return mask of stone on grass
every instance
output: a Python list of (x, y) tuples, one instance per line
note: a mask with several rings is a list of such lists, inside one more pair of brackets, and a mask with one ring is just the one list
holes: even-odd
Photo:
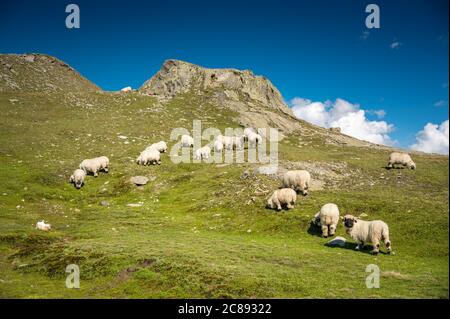
[(337, 236), (326, 244), (327, 246), (340, 247), (344, 247), (346, 242), (346, 239), (340, 236)]
[(134, 176), (130, 178), (130, 182), (138, 186), (142, 186), (147, 184), (149, 180), (150, 179), (144, 176)]

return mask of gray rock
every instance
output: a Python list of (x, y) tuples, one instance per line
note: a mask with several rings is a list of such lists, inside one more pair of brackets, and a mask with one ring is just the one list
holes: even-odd
[(130, 182), (134, 184), (139, 186), (146, 185), (148, 182), (149, 180), (150, 179), (144, 176), (134, 176), (130, 178)]
[(328, 246), (340, 247), (344, 247), (346, 243), (346, 239), (340, 236), (338, 236), (325, 244)]
[(278, 165), (268, 165), (266, 166), (262, 166), (257, 169), (257, 171), (259, 174), (268, 175), (276, 175), (278, 172)]
[(104, 200), (100, 202), (100, 205), (103, 206), (109, 206), (110, 205), (108, 201), (104, 201)]

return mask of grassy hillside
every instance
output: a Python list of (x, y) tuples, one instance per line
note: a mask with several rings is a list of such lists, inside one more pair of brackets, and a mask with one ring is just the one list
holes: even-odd
[[(202, 119), (204, 127), (237, 127), (236, 114), (193, 95), (184, 94), (163, 105), (152, 98), (135, 93), (123, 94), (95, 92), (74, 94), (17, 91), (0, 93), (0, 112), (5, 117), (0, 127), (0, 297), (41, 298), (51, 297), (86, 298), (230, 297), (345, 298), (448, 298), (448, 212), (448, 156), (414, 155), (418, 169), (414, 171), (405, 169), (385, 170), (387, 150), (331, 145), (316, 136), (290, 135), (279, 144), (281, 165), (287, 168), (308, 165), (318, 169), (312, 177), (323, 181), (320, 188), (299, 199), (295, 209), (278, 213), (265, 209), (266, 197), (280, 184), (275, 178), (252, 173), (246, 180), (240, 177), (245, 170), (253, 172), (259, 164), (173, 164), (167, 153), (162, 156), (163, 165), (147, 167), (135, 165), (134, 158), (149, 144), (162, 139), (168, 141), (173, 127), (192, 128), (192, 119)], [(371, 256), (368, 251), (354, 251), (354, 242), (346, 236), (342, 223), (336, 233), (349, 239), (345, 248), (331, 248), (310, 224), (311, 217), (327, 202), (337, 203), (342, 213), (367, 214), (366, 219), (382, 219), (390, 225), (394, 255)], [(83, 158), (107, 155), (111, 161), (111, 171), (96, 178), (88, 176), (84, 187), (78, 190), (68, 183), (69, 176)], [(81, 270), (81, 289), (65, 289), (65, 266), (77, 263)], [(365, 284), (367, 264), (377, 264), (382, 272), (380, 289), (367, 289)], [(133, 175), (147, 175), (151, 181), (144, 187), (131, 186), (127, 181)], [(51, 223), (54, 229), (49, 232), (34, 230), (34, 224), (42, 218)], [(128, 207), (129, 203), (142, 203), (141, 207)], [(110, 206), (99, 205), (106, 200)]]

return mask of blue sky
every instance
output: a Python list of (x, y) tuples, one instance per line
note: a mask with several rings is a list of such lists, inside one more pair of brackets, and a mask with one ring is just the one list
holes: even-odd
[[(265, 75), (277, 86), (287, 102), (296, 97), (323, 102), (329, 100), (343, 99), (366, 110), (385, 110), (386, 114), (382, 119), (366, 112), (367, 120), (380, 120), (396, 126), (389, 136), (405, 147), (415, 142), (415, 136), (428, 122), (439, 124), (448, 119), (448, 1), (332, 1), (281, 1), (255, 0), (127, 1), (42, 1), (4, 0), (0, 2), (0, 53), (40, 52), (56, 56), (68, 63), (89, 79), (106, 90), (116, 90), (129, 85), (136, 89), (157, 71), (165, 59), (176, 58), (209, 67), (231, 67), (253, 70), (255, 74)], [(70, 3), (78, 3), (81, 13), (81, 29), (65, 29), (65, 6)], [(365, 6), (370, 3), (378, 4), (381, 11), (381, 28), (368, 30), (365, 26)], [(390, 48), (394, 42), (400, 43), (398, 47)]]

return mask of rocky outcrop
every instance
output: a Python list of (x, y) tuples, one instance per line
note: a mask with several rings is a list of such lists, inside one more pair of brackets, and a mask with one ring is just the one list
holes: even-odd
[(289, 113), (291, 112), (284, 102), (280, 93), (274, 85), (267, 79), (261, 76), (255, 76), (250, 70), (222, 69), (213, 69), (205, 68), (189, 63), (177, 60), (167, 60), (159, 71), (138, 90), (145, 94), (171, 98), (178, 94), (193, 91), (198, 93), (210, 90), (220, 89), (228, 100), (247, 100), (262, 104), (271, 109)]

